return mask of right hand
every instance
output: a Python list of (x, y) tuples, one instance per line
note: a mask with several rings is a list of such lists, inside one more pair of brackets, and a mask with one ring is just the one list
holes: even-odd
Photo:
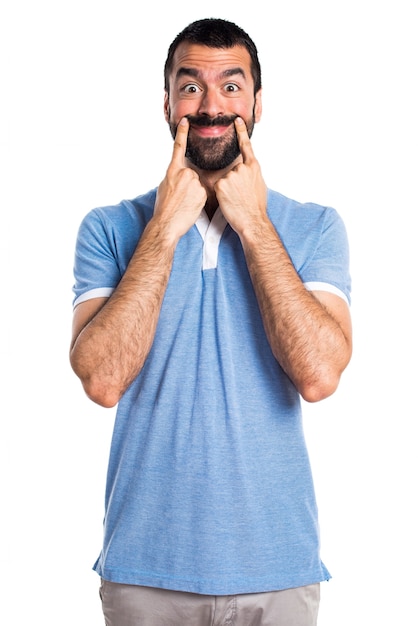
[(165, 177), (158, 188), (154, 210), (154, 217), (160, 220), (168, 228), (168, 232), (177, 240), (191, 228), (199, 216), (207, 200), (207, 194), (205, 189), (202, 185), (196, 172), (187, 166), (185, 157), (189, 125), (187, 118), (182, 118), (178, 126), (173, 148), (172, 158)]

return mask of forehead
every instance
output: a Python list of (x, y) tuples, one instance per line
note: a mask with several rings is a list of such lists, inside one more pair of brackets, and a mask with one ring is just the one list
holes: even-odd
[(234, 46), (230, 48), (214, 48), (203, 45), (182, 42), (176, 50), (173, 59), (173, 63), (170, 80), (176, 80), (177, 76), (185, 70), (190, 69), (198, 72), (204, 77), (215, 77), (228, 70), (233, 69), (239, 69), (244, 79), (252, 83), (251, 66), (251, 58), (247, 50), (244, 46)]

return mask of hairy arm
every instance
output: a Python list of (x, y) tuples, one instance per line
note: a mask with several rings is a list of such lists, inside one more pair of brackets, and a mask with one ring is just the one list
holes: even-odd
[(342, 373), (350, 360), (352, 347), (350, 314), (347, 304), (338, 296), (324, 292), (308, 292), (302, 283), (279, 237), (266, 212), (267, 192), (258, 163), (254, 156), (245, 125), (237, 118), (236, 127), (243, 161), (216, 183), (216, 194), (225, 217), (240, 237), (268, 339), (274, 355), (305, 400), (313, 402), (323, 399), (333, 393), (337, 387)]
[(339, 296), (325, 292), (309, 292), (303, 285), (274, 228), (269, 222), (263, 227), (241, 236), (248, 267), (260, 308), (267, 336), (275, 357), (292, 380), (304, 399), (312, 402), (320, 400), (332, 394), (338, 386), (340, 376), (350, 360), (351, 352), (351, 324), (348, 306)]
[(193, 225), (206, 201), (206, 193), (195, 172), (185, 166), (184, 158), (189, 124), (185, 121), (179, 124), (173, 150), (173, 156), (165, 177), (158, 189), (153, 217), (147, 225), (127, 268), (119, 284), (109, 299), (99, 298), (79, 304), (74, 311), (72, 343), (70, 353), (70, 361), (88, 396), (97, 403), (109, 407), (114, 406), (140, 371), (152, 345), (164, 296), (170, 275), (175, 250), (178, 240)]
[(175, 247), (167, 243), (161, 233), (158, 225), (151, 220), (146, 229), (124, 275), (115, 291), (108, 300), (98, 299), (79, 304), (75, 309), (73, 323), (73, 340), (70, 356), (72, 367), (81, 380), (87, 395), (96, 402), (105, 406), (114, 406), (140, 370), (151, 347), (161, 306), (170, 272)]

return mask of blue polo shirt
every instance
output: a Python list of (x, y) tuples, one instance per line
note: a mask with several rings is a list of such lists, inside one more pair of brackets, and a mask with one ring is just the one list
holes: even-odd
[[(310, 466), (304, 438), (299, 394), (272, 354), (264, 329), (240, 240), (218, 210), (210, 223), (204, 211), (194, 226), (179, 240), (152, 348), (142, 370), (118, 404), (111, 447), (106, 488), (103, 548), (93, 568), (108, 581), (216, 595), (262, 592), (312, 584), (329, 578), (329, 573), (320, 558), (317, 510)], [(350, 302), (350, 284), (347, 236), (341, 219), (334, 209), (292, 201), (270, 189), (268, 197), (268, 213), (307, 289), (331, 291)], [(76, 246), (74, 304), (93, 297), (110, 295), (122, 276), (141, 235), (153, 212), (155, 190), (128, 202), (92, 210), (81, 223)]]

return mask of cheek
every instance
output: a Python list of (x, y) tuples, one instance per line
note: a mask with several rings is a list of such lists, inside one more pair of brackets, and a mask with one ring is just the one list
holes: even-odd
[(226, 115), (230, 115), (234, 114), (239, 116), (246, 121), (252, 120), (253, 114), (253, 110), (254, 102), (249, 99), (235, 99), (231, 98), (226, 104), (224, 111)]
[(169, 115), (170, 120), (178, 123), (182, 117), (189, 114), (194, 115), (197, 113), (197, 106), (190, 102), (180, 101), (173, 104), (169, 105), (168, 109)]
[(252, 118), (253, 114), (254, 106), (254, 101), (250, 101), (246, 102), (242, 102), (236, 107), (236, 111), (234, 111), (244, 119), (248, 120), (248, 119)]

